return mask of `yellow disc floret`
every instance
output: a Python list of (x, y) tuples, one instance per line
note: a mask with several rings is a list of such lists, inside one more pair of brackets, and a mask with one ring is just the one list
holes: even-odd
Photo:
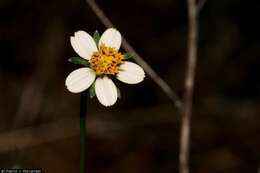
[(118, 70), (119, 65), (123, 63), (123, 55), (115, 49), (110, 47), (108, 47), (103, 44), (101, 44), (99, 50), (93, 53), (89, 61), (91, 66), (95, 71), (97, 75), (107, 74), (112, 75), (114, 75), (118, 73), (119, 69)]

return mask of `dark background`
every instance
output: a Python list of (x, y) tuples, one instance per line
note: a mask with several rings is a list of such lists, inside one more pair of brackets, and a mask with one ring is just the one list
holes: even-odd
[[(68, 38), (77, 30), (84, 30), (92, 34), (97, 28), (101, 33), (106, 29), (83, 0), (48, 0), (44, 1), (26, 0), (0, 0), (1, 23), (0, 27), (1, 43), (0, 76), (0, 167), (41, 168), (47, 173), (62, 172), (66, 173), (79, 171), (79, 135), (77, 119), (79, 115), (79, 94), (68, 93), (64, 85), (66, 76), (78, 66), (68, 63), (67, 59), (75, 55)], [(259, 20), (260, 2), (240, 0), (207, 0), (199, 18), (199, 46), (194, 104), (191, 132), (191, 173), (240, 173), (244, 172), (257, 173), (260, 165), (260, 90), (259, 69), (260, 61)], [(103, 108), (96, 99), (88, 100), (88, 156), (88, 173), (167, 173), (178, 172), (178, 163), (180, 116), (168, 98), (150, 78), (146, 77), (145, 81), (138, 85), (128, 85), (116, 82), (122, 93), (122, 97), (113, 108)], [(187, 30), (186, 2), (182, 0), (134, 0), (130, 1), (110, 0), (98, 0), (99, 4), (124, 36), (145, 59), (172, 87), (182, 98), (186, 58)]]

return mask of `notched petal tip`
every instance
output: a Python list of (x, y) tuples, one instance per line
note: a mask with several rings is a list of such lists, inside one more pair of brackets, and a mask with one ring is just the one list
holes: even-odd
[(93, 52), (97, 51), (97, 47), (95, 42), (93, 38), (87, 32), (83, 31), (79, 30), (81, 31), (76, 31), (74, 34), (74, 36), (71, 36), (70, 39), (71, 44), (75, 52), (80, 56), (85, 59), (90, 59), (90, 58), (93, 53)]
[(118, 74), (117, 75), (117, 79), (125, 83), (130, 84), (135, 84), (139, 83), (143, 81), (145, 77), (145, 73), (143, 69), (143, 68), (136, 64), (131, 62), (127, 62), (127, 61), (120, 66), (120, 70)]
[(70, 88), (66, 85), (66, 89), (70, 92), (76, 94), (81, 92), (83, 91), (74, 91), (74, 90)]
[(117, 100), (117, 89), (115, 85), (111, 79), (106, 76), (102, 77), (100, 77), (96, 80), (95, 85), (95, 89), (96, 95), (99, 101), (102, 105), (107, 107), (115, 104)]
[(99, 41), (99, 47), (102, 44), (104, 44), (109, 47), (115, 48), (116, 50), (120, 50), (119, 49), (121, 45), (122, 39), (122, 37), (119, 31), (114, 28), (108, 28), (101, 36), (100, 40)]
[(79, 30), (74, 33), (75, 37), (86, 35), (90, 35), (88, 33), (82, 30)]
[(84, 68), (77, 69), (70, 73), (66, 79), (65, 84), (68, 90), (73, 93), (78, 93), (83, 91), (89, 88), (90, 85), (94, 82), (95, 78), (95, 73), (92, 69), (84, 67)]

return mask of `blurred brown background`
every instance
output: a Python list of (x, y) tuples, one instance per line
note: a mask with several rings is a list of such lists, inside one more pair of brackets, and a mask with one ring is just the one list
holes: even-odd
[[(1, 23), (0, 27), (1, 43), (0, 78), (0, 167), (41, 168), (47, 173), (62, 172), (66, 173), (79, 171), (79, 129), (77, 119), (79, 115), (79, 95), (71, 94), (65, 89), (64, 82), (67, 75), (78, 66), (68, 63), (67, 59), (75, 55), (68, 38), (77, 30), (84, 30), (92, 34), (97, 28), (102, 34), (105, 28), (83, 0), (48, 0), (44, 1), (26, 0), (0, 0)], [(200, 29), (198, 62), (195, 89), (194, 111), (191, 130), (191, 173), (257, 173), (260, 165), (260, 82), (259, 78), (260, 66), (259, 16), (260, 1), (226, 0), (208, 0), (199, 18)], [(95, 98), (88, 101), (88, 156), (88, 173), (168, 173), (177, 172), (178, 168), (179, 132), (180, 116), (171, 102), (148, 76), (142, 84), (131, 86), (116, 82), (122, 93), (122, 97), (113, 108), (103, 108)], [(186, 2), (181, 0), (134, 0), (130, 1), (110, 0), (97, 1), (121, 32), (144, 58), (172, 87), (182, 97), (186, 54), (187, 21), (186, 16)]]

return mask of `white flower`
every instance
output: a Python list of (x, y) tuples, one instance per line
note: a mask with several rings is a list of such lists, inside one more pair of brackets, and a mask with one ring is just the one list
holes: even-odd
[(85, 59), (90, 63), (90, 67), (86, 67), (80, 68), (70, 73), (66, 79), (65, 85), (70, 92), (74, 93), (78, 93), (83, 91), (87, 89), (95, 82), (95, 92), (98, 99), (102, 105), (106, 106), (110, 106), (114, 105), (117, 100), (118, 96), (117, 89), (114, 83), (109, 77), (114, 76), (119, 80), (125, 83), (130, 84), (136, 84), (140, 82), (144, 79), (145, 75), (144, 70), (138, 65), (132, 62), (124, 61), (124, 56), (118, 51), (121, 45), (122, 38), (120, 32), (113, 28), (109, 28), (101, 36), (97, 46), (93, 38), (87, 33), (83, 31), (77, 31), (74, 36), (70, 37), (71, 44), (73, 48), (79, 56)]

